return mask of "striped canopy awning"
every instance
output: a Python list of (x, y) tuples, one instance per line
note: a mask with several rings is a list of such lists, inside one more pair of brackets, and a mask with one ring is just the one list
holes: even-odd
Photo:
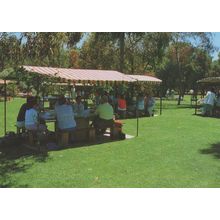
[(46, 67), (30, 66), (23, 66), (24, 69), (29, 72), (36, 73), (52, 77), (60, 78), (63, 82), (69, 81), (73, 83), (86, 83), (90, 82), (91, 84), (99, 82), (132, 82), (136, 80), (132, 78), (127, 75), (117, 71), (107, 70), (93, 70), (81, 69), (61, 68)]
[(142, 82), (146, 82), (154, 84), (158, 84), (162, 83), (162, 80), (159, 79), (155, 77), (144, 75), (127, 75), (130, 77), (136, 80), (137, 81)]

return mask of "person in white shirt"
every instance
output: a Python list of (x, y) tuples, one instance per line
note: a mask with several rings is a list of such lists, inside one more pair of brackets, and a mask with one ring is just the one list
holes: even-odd
[(204, 98), (203, 103), (202, 111), (202, 115), (206, 116), (204, 115), (212, 116), (213, 112), (214, 105), (216, 101), (216, 97), (214, 88), (211, 88), (211, 90), (209, 90)]

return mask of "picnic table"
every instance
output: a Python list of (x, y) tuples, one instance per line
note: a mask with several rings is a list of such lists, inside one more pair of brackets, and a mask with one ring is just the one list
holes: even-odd
[[(79, 141), (83, 141), (88, 139), (89, 133), (91, 129), (92, 129), (90, 125), (93, 120), (95, 116), (94, 113), (88, 113), (90, 114), (82, 115), (76, 115), (75, 113), (74, 117), (76, 122), (76, 128), (75, 132), (76, 140)], [(41, 113), (40, 114), (40, 119), (42, 119), (46, 122), (44, 123), (54, 123), (54, 132), (58, 133), (57, 121), (54, 110), (48, 110)]]

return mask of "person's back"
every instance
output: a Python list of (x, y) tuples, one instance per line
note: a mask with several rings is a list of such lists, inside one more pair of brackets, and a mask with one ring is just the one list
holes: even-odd
[(216, 100), (215, 93), (211, 91), (208, 91), (204, 99), (204, 104), (212, 105), (213, 106)]
[(74, 117), (73, 109), (72, 109), (71, 105), (65, 104), (61, 104), (63, 105), (56, 105), (55, 107), (55, 111), (57, 119), (58, 124), (58, 128), (62, 130), (67, 129), (75, 128), (76, 127), (76, 123)]
[(38, 114), (36, 110), (37, 109), (31, 108), (27, 110), (26, 109), (25, 116), (25, 128), (28, 130), (37, 130), (38, 126)]
[(118, 110), (122, 110), (123, 111), (127, 109), (127, 107), (126, 100), (123, 98), (119, 98), (118, 101)]
[(108, 103), (105, 103), (101, 104), (97, 107), (96, 114), (98, 114), (99, 118), (107, 120), (109, 120), (113, 119), (113, 110), (112, 106)]

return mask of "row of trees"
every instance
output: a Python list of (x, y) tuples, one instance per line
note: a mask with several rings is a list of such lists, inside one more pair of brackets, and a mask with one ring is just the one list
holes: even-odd
[(124, 73), (131, 74), (143, 74), (148, 73), (156, 76), (163, 80), (163, 94), (168, 88), (177, 90), (181, 97), (188, 89), (194, 89), (197, 80), (206, 76), (218, 76), (220, 73), (220, 58), (216, 61), (212, 61), (210, 54), (213, 50), (212, 39), (212, 34), (208, 33), (164, 33), (160, 32), (142, 33), (120, 32), (106, 33), (65, 33), (61, 32), (57, 33), (34, 33), (25, 32), (21, 33), (0, 33), (0, 72), (6, 68), (11, 67), (16, 67), (20, 65), (34, 65), (63, 67), (96, 69), (109, 69), (118, 70)]

